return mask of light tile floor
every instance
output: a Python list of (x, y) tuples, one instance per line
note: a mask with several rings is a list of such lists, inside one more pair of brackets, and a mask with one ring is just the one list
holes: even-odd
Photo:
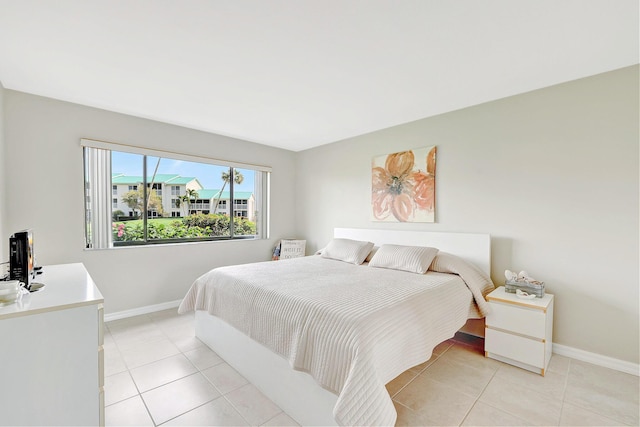
[[(639, 381), (637, 377), (564, 357), (554, 355), (545, 377), (484, 357), (481, 340), (475, 343), (450, 340), (438, 345), (431, 360), (403, 373), (386, 386), (398, 411), (397, 425), (480, 426), (524, 426), (528, 425), (571, 426), (639, 425)], [(109, 322), (105, 332), (105, 416), (107, 426), (193, 426), (197, 425), (220, 426), (294, 426), (298, 424), (249, 383), (223, 360), (194, 337), (193, 314), (178, 315), (175, 309)]]

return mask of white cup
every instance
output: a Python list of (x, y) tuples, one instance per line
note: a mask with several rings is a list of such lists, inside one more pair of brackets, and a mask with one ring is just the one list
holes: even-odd
[(20, 287), (22, 283), (18, 280), (10, 280), (8, 281), (0, 281), (0, 303), (9, 302), (15, 301), (19, 293)]
[(0, 281), (0, 291), (5, 290), (12, 290), (17, 291), (21, 283), (19, 280), (10, 280), (6, 281)]

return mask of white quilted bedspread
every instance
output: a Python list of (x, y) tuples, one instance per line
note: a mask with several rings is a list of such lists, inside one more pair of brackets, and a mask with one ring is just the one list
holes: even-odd
[[(287, 359), (293, 368), (311, 374), (320, 385), (338, 395), (334, 416), (339, 425), (394, 425), (397, 413), (384, 385), (406, 370), (429, 359), (435, 346), (453, 335), (478, 308), (484, 312), (484, 299), (476, 306), (474, 298), (494, 288), (490, 280), (472, 269), (466, 284), (458, 275), (433, 272), (424, 275), (353, 264), (313, 256), (302, 258), (216, 268), (197, 279), (180, 305), (179, 311), (206, 310)], [(443, 258), (445, 265), (458, 262)]]

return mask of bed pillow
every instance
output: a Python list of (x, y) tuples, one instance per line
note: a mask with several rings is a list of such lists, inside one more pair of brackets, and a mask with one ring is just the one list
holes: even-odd
[(372, 249), (374, 245), (372, 242), (361, 241), (339, 238), (335, 238), (329, 242), (322, 252), (321, 256), (324, 258), (334, 259), (358, 265), (363, 263), (363, 262)]
[(365, 259), (364, 262), (370, 262), (372, 258), (375, 254), (379, 248), (379, 246), (374, 246), (370, 252)]
[(393, 245), (382, 245), (374, 255), (369, 263), (370, 267), (386, 268), (411, 272), (420, 274), (424, 274), (428, 269), (439, 250), (438, 249), (430, 247)]

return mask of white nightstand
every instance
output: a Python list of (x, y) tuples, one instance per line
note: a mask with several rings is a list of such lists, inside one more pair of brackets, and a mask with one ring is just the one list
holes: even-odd
[(518, 298), (515, 294), (505, 292), (504, 286), (500, 286), (485, 297), (491, 307), (491, 312), (486, 316), (485, 337), (485, 356), (544, 375), (552, 354), (552, 339), (554, 295), (547, 294), (542, 298), (535, 298), (530, 300)]

